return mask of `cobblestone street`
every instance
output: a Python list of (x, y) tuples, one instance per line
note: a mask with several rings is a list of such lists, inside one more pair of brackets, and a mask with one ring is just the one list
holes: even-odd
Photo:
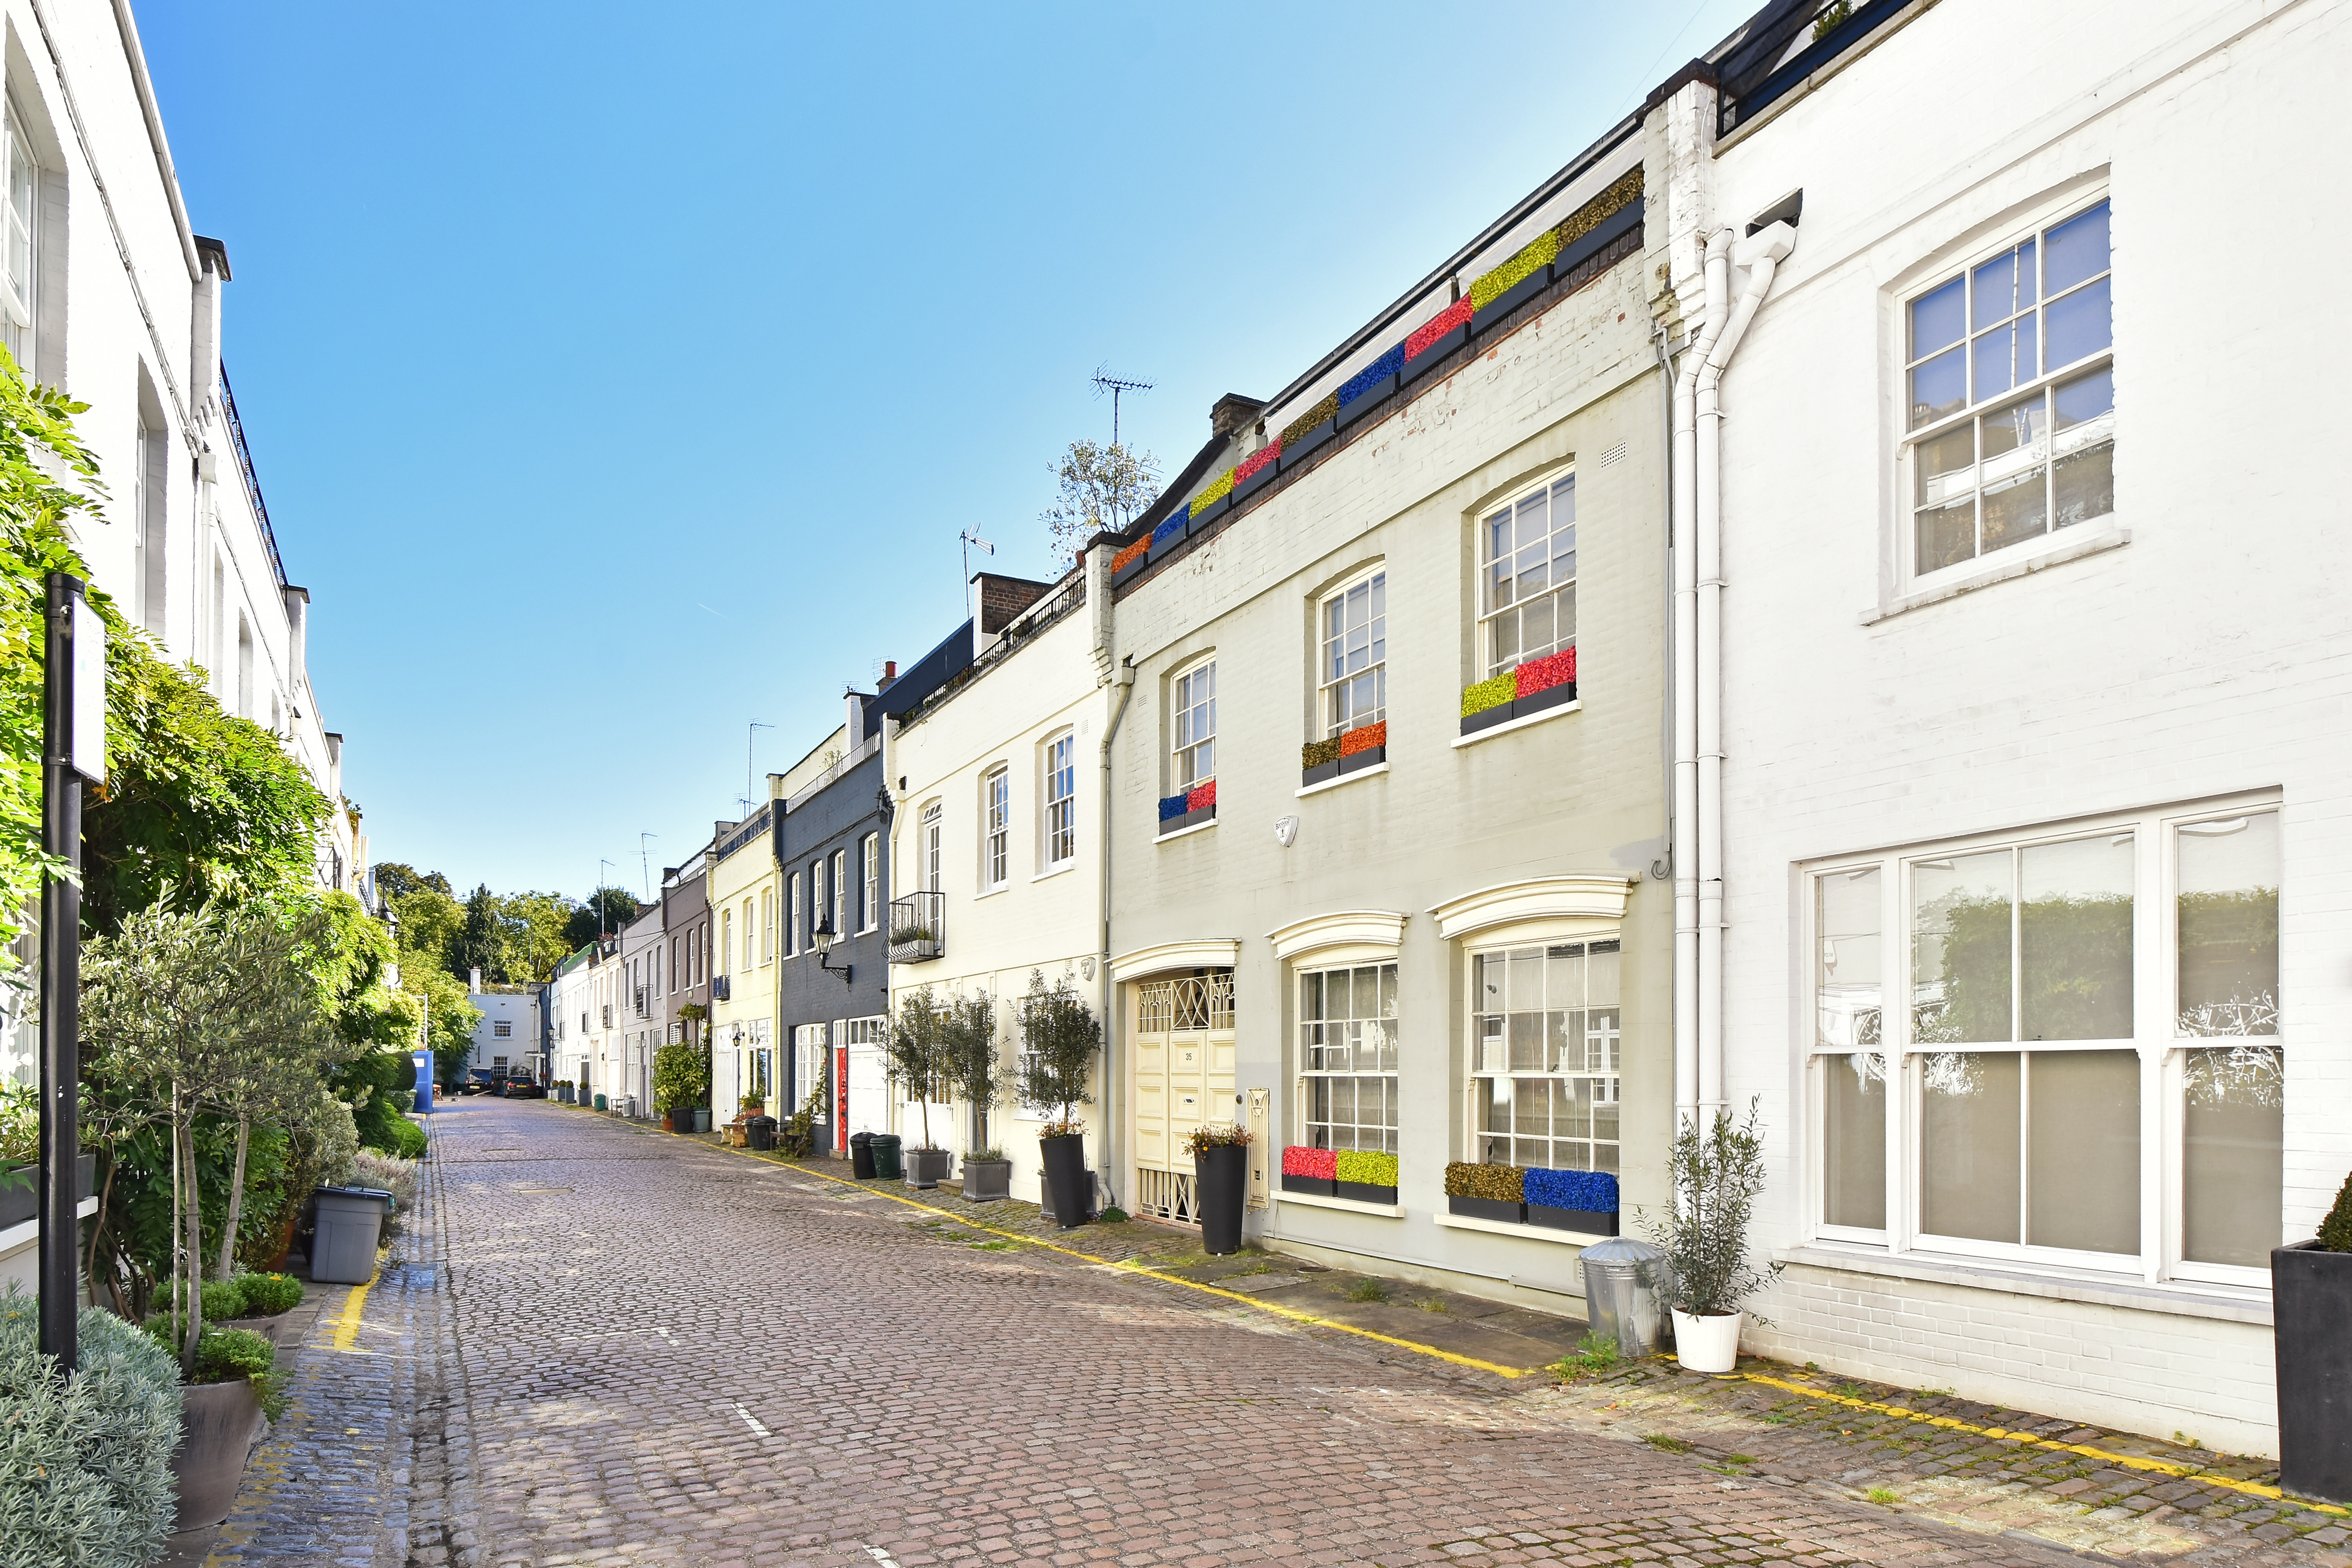
[[(1114, 1563), (2044, 1563), (2071, 1560), (2342, 1565), (2340, 1520), (2252, 1495), (2261, 1467), (2218, 1460), (2209, 1489), (2002, 1442), (1870, 1409), (1875, 1393), (1687, 1379), (1661, 1362), (1561, 1389), (1541, 1373), (1503, 1378), (1302, 1310), (1257, 1304), (1228, 1259), (1169, 1279), (1089, 1259), (1132, 1256), (1121, 1235), (1164, 1237), (1170, 1270), (1185, 1265), (1183, 1237), (1134, 1226), (1061, 1235), (1070, 1251), (1015, 1239), (1035, 1222), (950, 1222), (933, 1207), (554, 1105), (478, 1099), (439, 1110), (417, 1226), (356, 1312), (341, 1291), (325, 1304), (297, 1375), (292, 1410), (258, 1456), (212, 1563), (284, 1561), (393, 1565)], [(1472, 1326), (1482, 1345), (1538, 1344), (1535, 1332)], [(1412, 1310), (1400, 1305), (1370, 1321), (1402, 1331)], [(1432, 1341), (1453, 1317), (1423, 1300)], [(2113, 1437), (2048, 1423), (2071, 1443)], [(1233, 1289), (1181, 1282), (1223, 1271)]]

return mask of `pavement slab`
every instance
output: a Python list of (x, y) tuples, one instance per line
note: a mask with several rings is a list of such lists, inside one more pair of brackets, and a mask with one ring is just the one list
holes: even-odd
[[(2133, 1470), (2116, 1436), (2008, 1411), (1930, 1427), (1874, 1390), (1755, 1363), (1757, 1381), (1697, 1379), (1662, 1361), (1568, 1377), (1545, 1371), (1584, 1326), (1395, 1285), (1389, 1301), (1349, 1300), (1359, 1276), (1269, 1258), (1209, 1262), (1193, 1234), (1139, 1222), (1055, 1231), (1026, 1206), (847, 1182), (832, 1162), (783, 1165), (556, 1105), (482, 1099), (452, 1101), (432, 1114), (428, 1226), (363, 1305), (361, 1354), (305, 1356), (289, 1412), (214, 1560), (510, 1568), (930, 1564), (1917, 1563), (2305, 1563), (2341, 1568), (2344, 1519), (2217, 1484), (2258, 1485), (2259, 1466), (2206, 1455), (2200, 1477)], [(383, 1514), (363, 1554), (343, 1531), (370, 1508)], [(1261, 1301), (1243, 1287), (1290, 1280)]]

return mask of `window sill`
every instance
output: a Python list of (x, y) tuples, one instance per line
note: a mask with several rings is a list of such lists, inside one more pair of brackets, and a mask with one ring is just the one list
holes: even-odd
[(1610, 1237), (1555, 1229), (1549, 1227), (1485, 1220), (1440, 1211), (1433, 1216), (1441, 1227), (1475, 1231), (1542, 1242), (1569, 1245), (1580, 1247), (1594, 1245)]
[(1871, 626), (1907, 611), (1943, 602), (1973, 591), (2127, 544), (2131, 535), (2126, 528), (2112, 527), (2090, 533), (2062, 545), (1995, 564), (1965, 578), (1889, 599), (1858, 616), (1860, 625)]
[(1213, 829), (1217, 825), (1217, 819), (1213, 818), (1159, 836), (1155, 842), (1164, 844), (1192, 835)]
[(1389, 770), (1389, 763), (1383, 762), (1353, 773), (1344, 773), (1332, 778), (1302, 787), (1295, 792), (1296, 797), (1302, 798), (1340, 787), (1357, 781), (1386, 773)]
[(1580, 711), (1580, 700), (1568, 702), (1535, 714), (1517, 718), (1485, 730), (1454, 739), (1449, 744), (1457, 749), (1473, 745), (1571, 713)]
[(1819, 1242), (1774, 1251), (1776, 1260), (1797, 1266), (2192, 1317), (2270, 1326), (2273, 1321), (2269, 1291), (2254, 1288), (2238, 1288), (2200, 1281), (2153, 1284), (2116, 1277), (2100, 1278), (1942, 1255), (1889, 1254), (1882, 1250)]
[(1001, 885), (972, 894), (973, 902), (993, 897), (1002, 896), (1010, 890), (1008, 886)]
[(1032, 884), (1055, 877), (1066, 874), (1076, 869), (1076, 860), (1072, 859), (1034, 876), (1029, 879)]
[(1271, 1194), (1278, 1204), (1319, 1208), (1381, 1217), (1402, 1217), (1406, 1211), (1402, 1204), (1388, 1205), (1370, 1204), (1306, 1194), (1292, 1193), (1276, 1190)]

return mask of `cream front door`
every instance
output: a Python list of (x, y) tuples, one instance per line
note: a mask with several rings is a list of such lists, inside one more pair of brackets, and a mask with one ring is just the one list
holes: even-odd
[(1185, 1223), (1199, 1221), (1193, 1194), (1193, 1161), (1186, 1141), (1193, 1128), (1235, 1121), (1232, 971), (1216, 969), (1201, 974), (1146, 982), (1138, 988), (1138, 1026), (1133, 1048), (1135, 1184), (1139, 1211)]

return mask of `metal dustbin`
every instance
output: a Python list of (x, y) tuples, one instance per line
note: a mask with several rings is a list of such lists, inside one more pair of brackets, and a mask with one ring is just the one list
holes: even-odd
[(1580, 1258), (1591, 1331), (1614, 1342), (1621, 1356), (1630, 1359), (1653, 1355), (1659, 1348), (1661, 1327), (1660, 1289), (1666, 1255), (1659, 1248), (1631, 1237), (1618, 1237), (1584, 1247)]
[(868, 1131), (856, 1131), (850, 1135), (849, 1142), (854, 1178), (861, 1180), (874, 1179), (876, 1175), (875, 1159), (872, 1149), (873, 1134)]
[(875, 1178), (886, 1180), (903, 1180), (901, 1158), (902, 1139), (897, 1134), (877, 1133), (872, 1136), (871, 1147)]
[(746, 1146), (752, 1151), (764, 1152), (772, 1150), (775, 1131), (778, 1125), (776, 1119), (763, 1114), (748, 1119), (745, 1124)]
[(317, 1282), (363, 1284), (373, 1279), (383, 1221), (393, 1211), (394, 1198), (388, 1191), (352, 1187), (321, 1187), (315, 1190), (316, 1225), (310, 1253), (310, 1278)]

